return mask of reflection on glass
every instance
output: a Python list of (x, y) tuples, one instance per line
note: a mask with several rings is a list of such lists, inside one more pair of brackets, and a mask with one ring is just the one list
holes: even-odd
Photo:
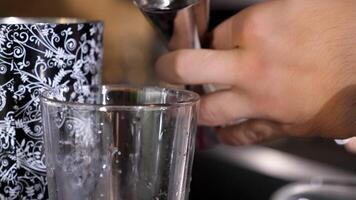
[(51, 200), (134, 200), (186, 200), (188, 196), (190, 175), (193, 154), (196, 125), (196, 110), (198, 95), (187, 91), (158, 88), (139, 88), (115, 86), (63, 88), (57, 90), (44, 92), (41, 100), (44, 129), (46, 158), (49, 192)]

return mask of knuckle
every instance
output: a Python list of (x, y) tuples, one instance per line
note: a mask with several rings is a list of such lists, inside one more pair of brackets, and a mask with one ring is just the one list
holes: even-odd
[[(257, 54), (253, 53), (254, 54), (246, 55), (244, 56), (243, 60), (239, 62), (244, 63), (244, 64), (240, 66), (238, 74), (242, 74), (241, 78), (243, 83), (247, 84), (247, 87), (256, 86), (264, 80), (268, 78), (268, 70), (270, 69), (270, 65)], [(260, 81), (255, 81), (258, 80)]]
[(201, 102), (200, 106), (199, 115), (200, 120), (203, 124), (208, 125), (219, 125), (220, 123), (219, 117), (220, 115), (217, 109), (216, 108), (209, 105), (207, 103)]
[(247, 125), (250, 130), (250, 132), (254, 134), (253, 136), (256, 142), (259, 142), (270, 138), (277, 130), (277, 128), (272, 124), (265, 121), (257, 120), (253, 120), (247, 123)]

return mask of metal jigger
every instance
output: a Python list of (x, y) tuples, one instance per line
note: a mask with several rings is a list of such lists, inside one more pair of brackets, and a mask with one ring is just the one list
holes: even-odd
[[(136, 5), (153, 25), (165, 43), (166, 47), (170, 50), (184, 49), (191, 48), (198, 49), (203, 46), (207, 46), (208, 41), (206, 35), (208, 27), (210, 4), (210, 0), (133, 0)], [(202, 92), (212, 92), (216, 90), (215, 85), (209, 84), (201, 86)], [(188, 86), (188, 89), (198, 90), (196, 86)]]
[[(165, 44), (168, 50), (186, 49), (190, 48), (194, 49), (198, 49), (204, 46), (208, 46), (210, 41), (208, 41), (207, 32), (208, 28), (210, 5), (210, 0), (134, 0), (135, 4), (152, 24), (158, 32)], [(205, 127), (199, 127), (197, 134), (197, 143), (198, 149), (205, 149), (217, 143), (214, 129)], [(216, 91), (216, 86), (212, 84), (205, 84), (196, 86), (188, 85), (186, 88), (201, 94)]]

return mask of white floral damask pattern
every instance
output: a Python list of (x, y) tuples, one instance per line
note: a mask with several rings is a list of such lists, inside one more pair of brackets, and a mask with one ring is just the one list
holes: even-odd
[(43, 89), (54, 89), (61, 93), (65, 93), (68, 86), (80, 87), (84, 85), (100, 84), (100, 68), (102, 60), (102, 40), (103, 26), (101, 22), (95, 23), (49, 24), (44, 23), (36, 24), (0, 24), (0, 163), (0, 199), (47, 199), (46, 178), (46, 168), (44, 162), (42, 130), (39, 105), (39, 95)]

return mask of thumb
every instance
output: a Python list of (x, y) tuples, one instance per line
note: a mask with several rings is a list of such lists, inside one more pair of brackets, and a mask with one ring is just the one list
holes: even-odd
[(283, 129), (284, 125), (271, 121), (265, 120), (261, 120), (253, 119), (241, 123), (241, 124), (229, 126), (229, 127), (220, 128), (217, 132), (220, 142), (231, 145), (235, 146), (242, 145), (246, 145), (253, 144), (265, 141), (283, 137)]

